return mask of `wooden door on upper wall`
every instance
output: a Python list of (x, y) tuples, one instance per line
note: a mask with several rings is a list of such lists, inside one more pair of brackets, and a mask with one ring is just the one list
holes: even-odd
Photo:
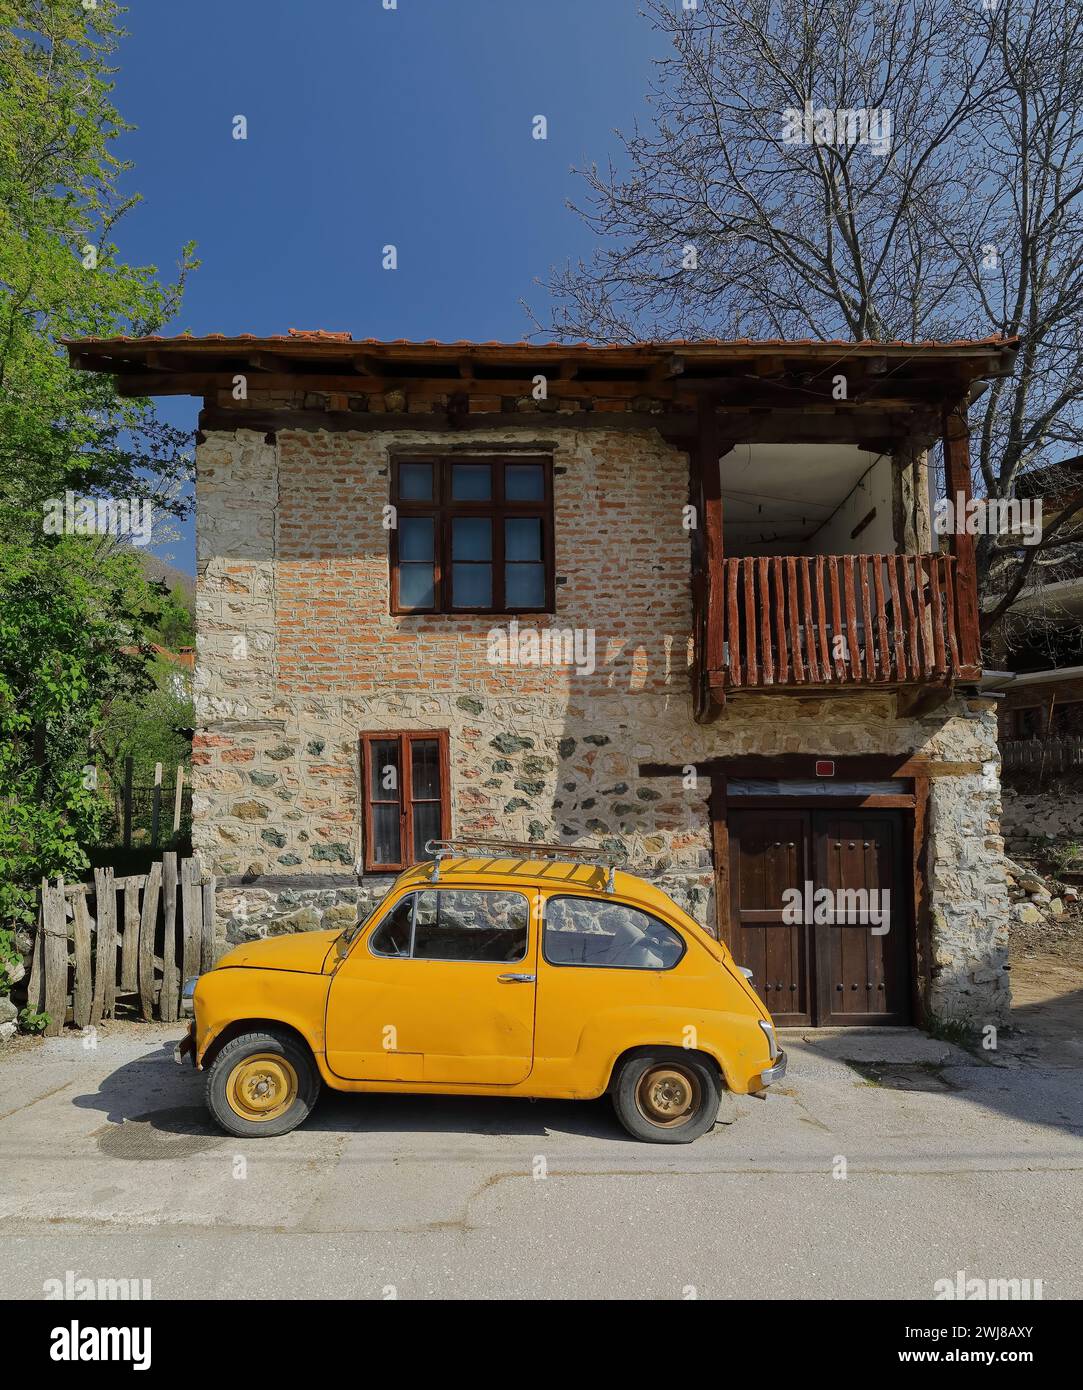
[[(738, 964), (751, 968), (755, 987), (779, 1026), (898, 1025), (910, 1021), (909, 961), (911, 938), (910, 898), (902, 875), (904, 826), (899, 811), (780, 809), (730, 810), (728, 818), (730, 901), (729, 943)], [(785, 911), (784, 893), (797, 889), (801, 911)], [(830, 906), (821, 894), (829, 889)]]

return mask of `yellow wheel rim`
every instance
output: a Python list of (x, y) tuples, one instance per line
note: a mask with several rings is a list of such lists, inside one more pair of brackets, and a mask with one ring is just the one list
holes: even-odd
[(636, 1100), (639, 1111), (650, 1123), (659, 1127), (676, 1128), (688, 1123), (698, 1111), (701, 1097), (700, 1083), (694, 1072), (670, 1063), (648, 1069), (636, 1089)]
[(241, 1060), (231, 1071), (226, 1083), (226, 1099), (234, 1113), (244, 1120), (257, 1123), (272, 1121), (286, 1112), (297, 1097), (299, 1086), (296, 1071), (285, 1058), (274, 1054), (259, 1054)]

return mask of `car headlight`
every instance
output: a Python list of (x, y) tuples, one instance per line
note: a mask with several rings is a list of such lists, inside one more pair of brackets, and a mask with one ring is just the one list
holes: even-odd
[(185, 981), (180, 996), (180, 1013), (185, 1014), (192, 1014), (194, 1010), (194, 992), (200, 976), (194, 976)]

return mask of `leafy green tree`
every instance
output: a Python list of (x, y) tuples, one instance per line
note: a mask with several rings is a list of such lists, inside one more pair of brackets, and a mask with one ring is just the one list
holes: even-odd
[(116, 535), (81, 537), (47, 534), (44, 515), (66, 493), (152, 506), (156, 519), (183, 516), (191, 470), (191, 437), (160, 420), (149, 401), (118, 399), (109, 378), (71, 370), (63, 340), (86, 336), (143, 335), (157, 331), (177, 313), (187, 273), (195, 266), (190, 244), (182, 249), (175, 281), (163, 284), (155, 267), (123, 264), (113, 239), (117, 222), (139, 199), (120, 188), (130, 167), (116, 153), (126, 127), (112, 104), (113, 57), (123, 36), (114, 0), (85, 8), (78, 0), (0, 0), (0, 927), (26, 921), (40, 875), (79, 872), (87, 863), (84, 846), (95, 841), (108, 807), (85, 770), (94, 764), (94, 733), (109, 703), (136, 698), (154, 686), (140, 647), (161, 624), (179, 634), (179, 618)]

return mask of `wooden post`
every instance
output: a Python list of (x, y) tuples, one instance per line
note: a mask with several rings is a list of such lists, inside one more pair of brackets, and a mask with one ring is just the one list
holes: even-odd
[(73, 1019), (77, 1027), (84, 1028), (90, 1023), (93, 985), (91, 943), (91, 926), (85, 894), (77, 894), (73, 896), (75, 960), (73, 990)]
[(163, 768), (161, 762), (156, 762), (154, 770), (154, 783), (152, 797), (152, 814), (151, 837), (152, 847), (157, 848), (159, 835), (159, 825), (162, 789), (162, 778)]
[(45, 1009), (49, 1016), (49, 1022), (45, 1030), (46, 1036), (58, 1036), (63, 1029), (67, 1007), (68, 961), (64, 882), (62, 878), (54, 885), (48, 886), (43, 898)]
[(94, 870), (97, 911), (97, 942), (91, 1023), (96, 1024), (105, 1016), (111, 1016), (115, 1005), (116, 948), (116, 892), (113, 870), (108, 867)]
[[(724, 678), (725, 655), (725, 576), (723, 571), (722, 504), (719, 457), (733, 447), (732, 441), (723, 442), (713, 400), (706, 399), (700, 402), (697, 435), (690, 450), (690, 494), (697, 513), (697, 532), (693, 535), (691, 585), (697, 609), (702, 602), (703, 614), (695, 613), (693, 682), (694, 686), (693, 714), (697, 722), (706, 723), (716, 719), (725, 699)], [(731, 632), (731, 665), (739, 658)]]
[(213, 969), (216, 917), (216, 876), (211, 876), (202, 886), (202, 927), (201, 950), (201, 971)]
[(178, 1016), (179, 998), (179, 980), (177, 963), (176, 918), (178, 873), (177, 868), (177, 856), (175, 852), (168, 852), (163, 855), (162, 866), (163, 938), (163, 973), (159, 1009), (160, 1018), (166, 1022), (175, 1022)]
[(148, 1021), (153, 1018), (154, 988), (154, 952), (157, 923), (159, 894), (162, 880), (162, 864), (154, 862), (147, 877), (139, 928), (138, 981), (141, 1015)]
[(123, 845), (126, 849), (131, 847), (132, 793), (133, 758), (129, 755), (124, 761), (123, 816)]
[(175, 837), (179, 832), (181, 823), (184, 775), (184, 769), (182, 764), (178, 764), (176, 770), (173, 823), (173, 832)]
[(957, 608), (961, 671), (957, 674), (972, 679), (980, 675), (981, 661), (978, 592), (976, 562), (976, 537), (966, 531), (966, 505), (971, 499), (972, 492), (969, 450), (969, 434), (965, 403), (943, 412), (943, 439), (946, 491), (955, 513), (955, 525), (951, 540), (951, 550), (955, 557), (955, 592)]
[(715, 935), (721, 941), (729, 945), (732, 939), (732, 926), (730, 918), (730, 870), (729, 837), (727, 814), (727, 776), (716, 766), (712, 766), (710, 798), (709, 802), (712, 837), (712, 855), (714, 863), (715, 895)]

